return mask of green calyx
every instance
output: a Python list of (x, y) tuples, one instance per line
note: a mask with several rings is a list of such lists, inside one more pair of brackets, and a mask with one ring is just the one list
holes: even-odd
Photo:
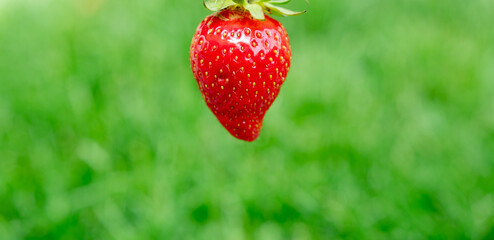
[(215, 12), (223, 9), (228, 7), (232, 7), (239, 6), (249, 11), (250, 14), (256, 19), (261, 20), (265, 20), (264, 13), (272, 14), (280, 16), (293, 16), (301, 14), (306, 11), (298, 12), (292, 11), (285, 8), (278, 6), (290, 2), (290, 0), (203, 0), (205, 7), (210, 10)]

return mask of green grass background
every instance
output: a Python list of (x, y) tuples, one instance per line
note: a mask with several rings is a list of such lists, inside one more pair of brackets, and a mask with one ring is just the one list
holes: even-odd
[(301, 0), (289, 4), (292, 9), (309, 11), (301, 16), (279, 19), (286, 27), (291, 38), (293, 54), (292, 68), (279, 96), (266, 116), (262, 133), (255, 143), (247, 143), (231, 137), (205, 105), (190, 71), (189, 45), (196, 26), (209, 13), (199, 0), (0, 0), (0, 239), (400, 239), (494, 239), (494, 1), (484, 0), (312, 0), (309, 7)]

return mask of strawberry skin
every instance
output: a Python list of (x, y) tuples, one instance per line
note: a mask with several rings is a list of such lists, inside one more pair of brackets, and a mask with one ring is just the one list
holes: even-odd
[(240, 8), (227, 8), (205, 18), (198, 27), (192, 41), (190, 52), (190, 58), (192, 70), (202, 95), (208, 107), (215, 115), (221, 124), (235, 137), (247, 141), (253, 141), (258, 138), (265, 114), (277, 96), (290, 68), (291, 52), (288, 36), (284, 27), (276, 20), (268, 16), (264, 21), (255, 19), (246, 11)]

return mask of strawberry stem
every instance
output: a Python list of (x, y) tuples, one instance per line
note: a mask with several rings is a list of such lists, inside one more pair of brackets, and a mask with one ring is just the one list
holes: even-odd
[(286, 4), (291, 0), (203, 0), (205, 7), (210, 10), (216, 12), (231, 6), (239, 6), (249, 11), (252, 16), (256, 19), (260, 20), (264, 20), (265, 13), (278, 15), (281, 16), (293, 16), (301, 14), (307, 11), (298, 12), (292, 11), (285, 8), (280, 7), (279, 5)]

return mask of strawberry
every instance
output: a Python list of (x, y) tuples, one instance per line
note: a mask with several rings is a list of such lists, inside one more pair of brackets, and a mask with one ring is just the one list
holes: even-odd
[(275, 4), (286, 3), (286, 0), (251, 0), (247, 2), (243, 0), (211, 0), (204, 3), (206, 7), (216, 12), (204, 19), (198, 27), (192, 41), (190, 52), (190, 58), (192, 70), (202, 95), (207, 105), (224, 127), (235, 137), (247, 141), (253, 141), (258, 138), (265, 114), (278, 95), (280, 88), (285, 81), (290, 68), (291, 58), (291, 50), (288, 35), (283, 25), (273, 18), (264, 15), (264, 12), (277, 13), (281, 15), (295, 15), (299, 13), (280, 8)]

